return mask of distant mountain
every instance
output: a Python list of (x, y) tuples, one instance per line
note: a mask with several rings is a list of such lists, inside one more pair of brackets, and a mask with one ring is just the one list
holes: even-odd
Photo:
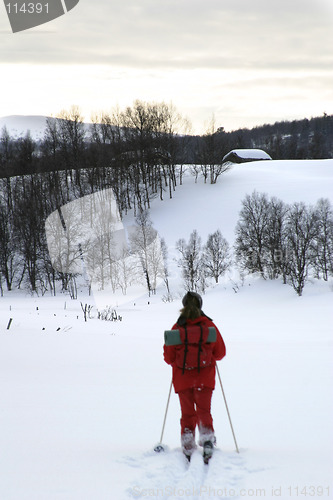
[(43, 138), (45, 131), (46, 127), (46, 123), (47, 117), (38, 115), (33, 116), (27, 115), (10, 115), (12, 116), (0, 117), (0, 132), (5, 125), (9, 133), (12, 137), (16, 139), (25, 136), (29, 129), (31, 136), (34, 140), (39, 140)]
[[(29, 130), (31, 136), (33, 140), (37, 141), (43, 139), (45, 132), (47, 119), (56, 120), (56, 118), (49, 117), (40, 115), (9, 115), (11, 116), (0, 117), (0, 135), (4, 125), (13, 139), (18, 139), (25, 136)], [(85, 124), (87, 130), (90, 126), (90, 124)]]

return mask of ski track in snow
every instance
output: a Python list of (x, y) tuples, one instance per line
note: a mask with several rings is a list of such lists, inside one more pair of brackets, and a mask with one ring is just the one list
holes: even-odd
[[(238, 274), (232, 274), (206, 290), (203, 308), (218, 324), (227, 346), (227, 355), (220, 365), (241, 454), (235, 452), (222, 396), (217, 385), (212, 404), (215, 428), (219, 446), (207, 467), (198, 448), (189, 465), (179, 447), (179, 400), (172, 394), (165, 431), (166, 453), (143, 452), (159, 434), (170, 381), (170, 367), (163, 362), (163, 330), (172, 326), (181, 306), (182, 288), (179, 279), (174, 242), (196, 227), (203, 238), (220, 227), (230, 244), (234, 241), (234, 232), (243, 196), (255, 189), (278, 197), (287, 203), (298, 201), (314, 204), (319, 197), (327, 197), (333, 202), (333, 160), (309, 161), (254, 162), (233, 167), (222, 181), (213, 187), (186, 177), (171, 199), (153, 200), (151, 219), (170, 249), (170, 281), (174, 302), (163, 303), (164, 288), (158, 288), (156, 295), (148, 299), (145, 290), (136, 289), (119, 306), (115, 297), (109, 304), (115, 304), (124, 321), (112, 323), (92, 318), (84, 322), (80, 301), (98, 306), (98, 301), (83, 290), (75, 302), (60, 294), (56, 297), (27, 297), (23, 291), (8, 292), (0, 299), (0, 468), (0, 500), (132, 500), (136, 498), (174, 499), (255, 498), (332, 498), (332, 428), (333, 402), (332, 283), (311, 279), (299, 298), (290, 287), (280, 283), (248, 276), (242, 283)], [(187, 206), (192, 210), (193, 227), (188, 224)], [(126, 224), (131, 225), (133, 214), (128, 214)]]
[(216, 449), (208, 465), (204, 465), (201, 449), (194, 451), (190, 464), (186, 460), (180, 448), (175, 450), (160, 453), (150, 452), (137, 457), (124, 457), (118, 461), (133, 469), (137, 469), (135, 476), (126, 492), (129, 498), (167, 498), (180, 499), (186, 497), (196, 500), (203, 500), (214, 497), (228, 498), (228, 492), (236, 493), (241, 491), (244, 479), (249, 472), (245, 458), (240, 454), (233, 452), (229, 453)]

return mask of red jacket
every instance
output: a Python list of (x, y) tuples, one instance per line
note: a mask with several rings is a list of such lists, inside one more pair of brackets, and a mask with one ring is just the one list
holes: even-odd
[[(214, 323), (207, 316), (201, 316), (193, 320), (187, 320), (186, 323), (187, 329), (192, 325), (196, 325), (200, 323), (209, 327), (215, 327), (217, 334), (217, 339), (213, 346), (212, 357), (212, 362), (209, 366), (201, 368), (199, 373), (196, 369), (182, 371), (184, 370), (176, 365), (176, 355), (177, 349), (182, 348), (182, 346), (164, 346), (164, 359), (166, 363), (171, 365), (173, 370), (173, 374), (172, 378), (174, 387), (176, 393), (191, 388), (207, 387), (208, 388), (215, 389), (215, 370), (216, 360), (220, 360), (225, 356), (226, 352), (225, 344), (219, 331)], [(177, 322), (172, 329), (178, 329), (181, 327)]]

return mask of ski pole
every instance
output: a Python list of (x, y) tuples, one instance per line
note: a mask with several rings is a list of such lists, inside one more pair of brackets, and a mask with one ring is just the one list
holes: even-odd
[(153, 450), (157, 452), (164, 451), (164, 448), (162, 444), (162, 440), (163, 438), (165, 425), (167, 416), (170, 399), (172, 387), (172, 378), (171, 380), (170, 387), (168, 396), (166, 408), (164, 417), (161, 435), (159, 444)]
[(216, 363), (216, 368), (220, 384), (224, 401), (225, 403), (227, 413), (230, 425), (232, 432), (235, 445), (237, 453), (239, 453), (239, 449), (237, 443), (233, 427), (229, 411), (225, 395), (219, 370), (219, 369)]

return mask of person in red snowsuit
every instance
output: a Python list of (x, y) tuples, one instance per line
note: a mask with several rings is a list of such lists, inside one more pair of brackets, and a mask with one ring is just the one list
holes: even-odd
[(196, 447), (195, 436), (196, 425), (199, 431), (199, 445), (205, 448), (207, 444), (212, 449), (216, 442), (211, 411), (211, 405), (212, 393), (215, 387), (215, 372), (216, 360), (221, 360), (226, 354), (225, 344), (218, 329), (211, 319), (202, 312), (202, 297), (195, 292), (188, 292), (182, 300), (183, 308), (177, 322), (172, 328), (179, 330), (184, 338), (184, 329), (190, 343), (198, 328), (202, 331), (208, 327), (214, 327), (216, 331), (216, 341), (209, 344), (203, 345), (201, 362), (195, 362), (198, 355), (198, 346), (193, 346), (191, 351), (187, 352), (188, 362), (184, 361), (185, 345), (164, 345), (164, 361), (172, 366), (172, 379), (175, 392), (178, 394), (181, 408), (181, 441), (183, 452), (189, 460)]

